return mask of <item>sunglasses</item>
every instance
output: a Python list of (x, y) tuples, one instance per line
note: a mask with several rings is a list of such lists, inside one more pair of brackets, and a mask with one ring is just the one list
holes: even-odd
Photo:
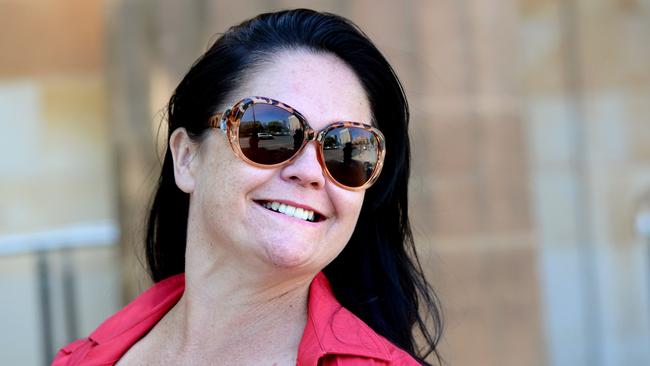
[(378, 129), (362, 123), (345, 121), (332, 123), (319, 131), (312, 129), (303, 115), (288, 105), (265, 97), (250, 97), (241, 100), (224, 112), (213, 115), (209, 122), (211, 127), (219, 129), (227, 134), (232, 149), (237, 156), (250, 165), (262, 168), (273, 168), (285, 166), (295, 160), (310, 141), (315, 141), (318, 146), (318, 160), (326, 176), (339, 186), (349, 190), (360, 190), (369, 188), (377, 179), (382, 168), (385, 154), (385, 138)]

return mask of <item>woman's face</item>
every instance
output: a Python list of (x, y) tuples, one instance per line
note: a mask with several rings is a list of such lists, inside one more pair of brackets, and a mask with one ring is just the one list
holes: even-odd
[[(310, 273), (319, 271), (338, 255), (349, 239), (356, 224), (365, 192), (344, 190), (325, 177), (317, 158), (317, 146), (311, 141), (298, 158), (289, 165), (280, 168), (264, 169), (251, 166), (241, 160), (232, 152), (225, 134), (213, 129), (197, 148), (197, 153), (189, 161), (190, 184), (180, 188), (190, 193), (190, 212), (188, 228), (188, 245), (201, 245), (210, 247), (205, 252), (214, 254), (213, 260), (236, 261), (238, 266), (300, 269)], [(233, 92), (231, 103), (248, 96), (263, 96), (286, 103), (302, 113), (316, 131), (333, 122), (345, 120), (372, 123), (370, 106), (362, 86), (353, 71), (335, 56), (328, 54), (317, 54), (304, 51), (283, 51), (249, 77), (249, 81)], [(310, 209), (321, 214), (324, 218), (317, 222), (310, 222), (270, 210), (261, 205), (266, 202), (276, 202)]]

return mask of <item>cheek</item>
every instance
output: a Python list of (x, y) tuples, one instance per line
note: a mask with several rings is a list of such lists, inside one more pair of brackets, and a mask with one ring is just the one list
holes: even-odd
[(247, 172), (248, 167), (241, 164), (230, 150), (229, 146), (219, 146), (215, 143), (203, 156), (197, 173), (198, 177), (195, 201), (202, 207), (203, 214), (209, 217), (209, 222), (223, 222), (224, 217), (233, 217), (235, 212), (243, 208), (242, 201), (249, 186), (256, 181)]
[(357, 192), (347, 191), (337, 188), (337, 192), (331, 195), (337, 214), (338, 218), (342, 220), (344, 225), (349, 230), (350, 236), (356, 224), (363, 202), (365, 194), (365, 191)]

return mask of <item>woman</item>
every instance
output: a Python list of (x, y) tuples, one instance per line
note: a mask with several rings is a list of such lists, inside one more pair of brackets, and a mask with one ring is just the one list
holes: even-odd
[[(146, 242), (148, 265), (155, 285), (100, 326), (94, 333), (63, 348), (54, 360), (55, 365), (109, 364), (128, 365), (178, 364), (195, 365), (416, 365), (436, 349), (441, 320), (433, 293), (423, 275), (414, 250), (408, 217), (407, 186), (409, 172), (408, 107), (401, 85), (389, 64), (365, 35), (348, 20), (335, 15), (302, 9), (263, 14), (230, 29), (196, 62), (174, 92), (168, 107), (169, 139), (158, 187), (151, 207)], [(426, 349), (420, 353), (411, 330), (417, 323)], [(429, 332), (419, 308), (432, 318), (434, 332)]]

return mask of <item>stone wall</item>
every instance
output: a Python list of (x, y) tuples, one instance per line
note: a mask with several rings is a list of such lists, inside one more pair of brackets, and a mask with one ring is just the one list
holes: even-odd
[(117, 242), (113, 234), (117, 229), (117, 212), (114, 158), (115, 151), (111, 136), (113, 125), (108, 118), (110, 96), (106, 86), (106, 26), (103, 1), (6, 0), (0, 2), (0, 291), (0, 365), (48, 365), (53, 354), (64, 342), (92, 331), (100, 320), (118, 309), (122, 301)]

